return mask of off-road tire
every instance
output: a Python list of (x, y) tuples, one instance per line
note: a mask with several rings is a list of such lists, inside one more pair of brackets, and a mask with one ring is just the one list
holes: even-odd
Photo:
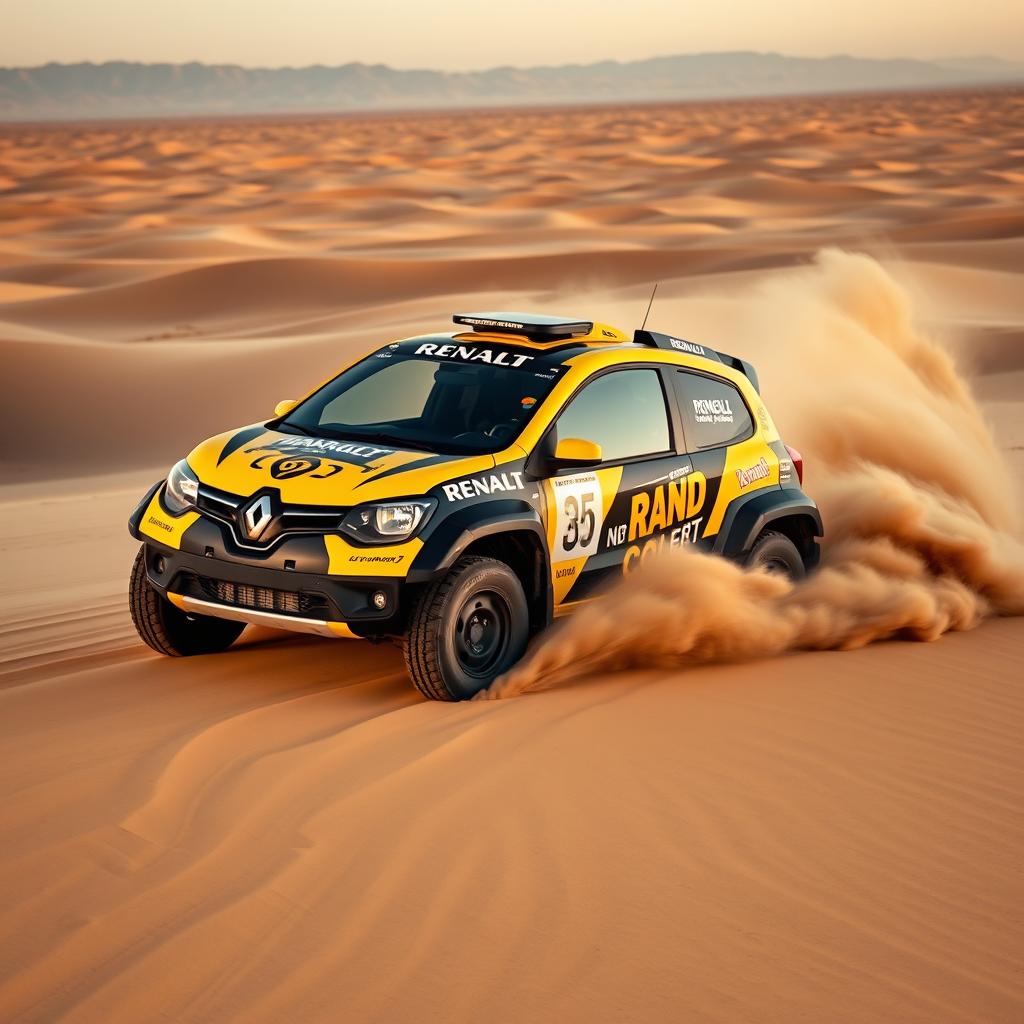
[(786, 535), (773, 531), (765, 531), (760, 536), (751, 549), (744, 562), (745, 567), (764, 567), (770, 571), (782, 573), (794, 581), (802, 579), (806, 576), (806, 567), (799, 551), (794, 543)]
[(185, 614), (151, 585), (146, 575), (145, 548), (141, 548), (135, 560), (130, 578), (129, 603), (132, 620), (141, 639), (151, 648), (161, 654), (175, 657), (217, 653), (227, 649), (239, 636), (245, 627), (244, 623), (207, 616)]
[[(525, 651), (529, 632), (529, 610), (522, 584), (510, 567), (501, 561), (479, 556), (469, 556), (459, 559), (443, 578), (427, 586), (419, 593), (411, 610), (403, 642), (403, 651), (409, 674), (416, 688), (428, 699), (446, 701), (469, 699), (517, 662)], [(477, 613), (477, 609), (497, 620), (508, 614), (502, 625), (505, 634), (491, 661), (485, 659), (477, 671), (469, 671), (459, 649), (468, 657), (474, 656), (472, 650), (466, 650), (470, 635), (468, 617)]]

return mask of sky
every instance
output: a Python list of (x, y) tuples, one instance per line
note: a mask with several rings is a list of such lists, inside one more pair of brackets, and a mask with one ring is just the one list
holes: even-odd
[(115, 60), (224, 63), (271, 67), (358, 62), (450, 70), (639, 59), (659, 55), (729, 50), (771, 51), (800, 56), (935, 57), (986, 54), (1024, 61), (1024, 4), (1019, 0), (858, 0), (839, 4), (803, 0), (513, 0), (183, 0), (0, 0), (0, 66), (33, 66), (41, 63)]

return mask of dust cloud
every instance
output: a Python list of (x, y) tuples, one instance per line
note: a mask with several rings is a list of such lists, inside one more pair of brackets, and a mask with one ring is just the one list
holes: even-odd
[(721, 558), (681, 549), (648, 560), (543, 638), (526, 659), (480, 696), (506, 697), (598, 671), (662, 667), (762, 657), (800, 649), (849, 649), (891, 637), (932, 641), (947, 631), (970, 629), (987, 616), (1024, 614), (1024, 552), (1014, 486), (985, 420), (949, 353), (915, 326), (910, 296), (879, 263), (866, 256), (830, 250), (820, 253), (813, 265), (771, 280), (736, 299), (736, 312), (722, 329), (734, 351), (752, 359), (761, 371), (763, 393), (785, 439), (805, 455), (805, 487), (821, 508), (826, 532), (821, 569), (799, 585), (761, 571), (745, 570)]

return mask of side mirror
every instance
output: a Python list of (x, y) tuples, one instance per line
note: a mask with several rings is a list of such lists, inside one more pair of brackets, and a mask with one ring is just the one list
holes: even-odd
[(275, 405), (274, 414), (274, 418), (280, 418), (284, 416), (294, 408), (298, 403), (294, 400), (282, 400)]
[(553, 467), (557, 469), (575, 467), (583, 468), (599, 465), (603, 459), (602, 447), (598, 444), (588, 440), (577, 438), (566, 438), (558, 441), (554, 454), (550, 460)]

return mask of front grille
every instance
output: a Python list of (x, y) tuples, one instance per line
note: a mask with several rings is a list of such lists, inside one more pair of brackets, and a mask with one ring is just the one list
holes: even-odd
[(335, 532), (348, 511), (347, 507), (277, 504), (278, 499), (274, 498), (273, 518), (257, 540), (246, 537), (242, 531), (242, 512), (256, 496), (243, 497), (202, 484), (198, 488), (197, 508), (205, 514), (226, 524), (238, 542), (247, 547), (269, 547), (285, 534), (322, 534)]
[(319, 617), (325, 617), (328, 607), (326, 597), (316, 594), (280, 590), (273, 588), (240, 584), (199, 576), (196, 581), (207, 599), (238, 607), (286, 614), (305, 615), (320, 613)]
[(244, 498), (201, 485), (198, 489), (197, 500), (197, 508), (212, 515), (231, 519), (235, 517), (238, 508)]

